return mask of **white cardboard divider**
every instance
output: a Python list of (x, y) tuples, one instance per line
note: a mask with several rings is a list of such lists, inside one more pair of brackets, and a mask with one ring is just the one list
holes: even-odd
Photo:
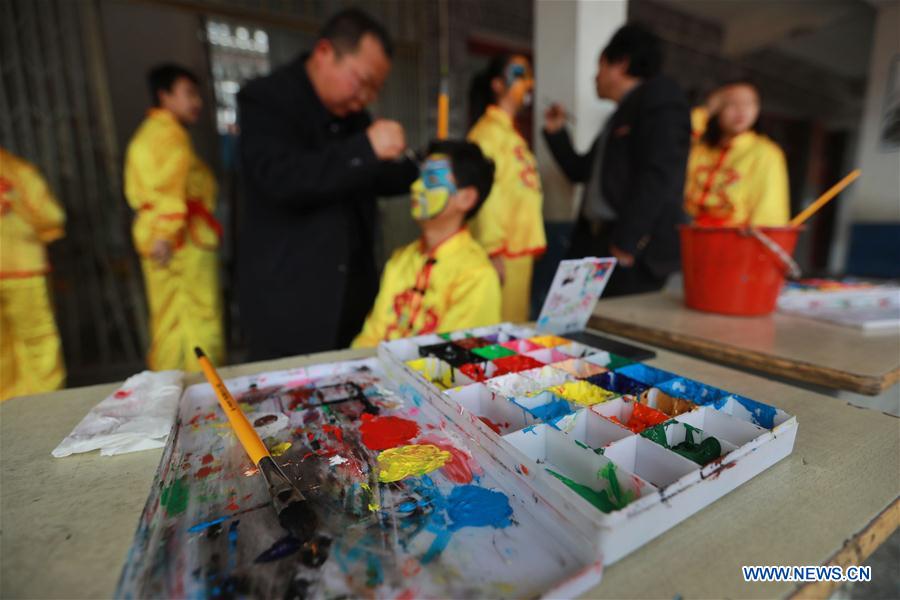
[(635, 474), (659, 488), (664, 488), (685, 476), (700, 470), (700, 466), (693, 462), (662, 447), (640, 436), (632, 436), (610, 444), (604, 451), (604, 455), (621, 467)]
[(571, 417), (557, 423), (557, 428), (575, 440), (592, 449), (602, 448), (612, 443), (634, 435), (631, 431), (612, 422), (587, 409), (583, 409), (574, 413)]
[(487, 418), (486, 424), (494, 430), (495, 426), (503, 434), (519, 430), (536, 423), (534, 417), (526, 410), (510, 401), (506, 397), (495, 392), (483, 384), (478, 383), (447, 391), (447, 396), (483, 421)]
[(768, 430), (708, 407), (703, 407), (698, 410), (675, 417), (677, 421), (691, 425), (721, 440), (725, 440), (737, 446), (741, 446), (768, 433)]
[[(505, 436), (505, 440), (522, 452), (542, 468), (551, 470), (595, 491), (609, 490), (608, 482), (597, 475), (611, 462), (608, 458), (589, 449), (580, 446), (563, 433), (545, 424), (539, 424)], [(658, 491), (651, 484), (616, 464), (617, 479), (624, 490), (636, 497), (641, 497)]]

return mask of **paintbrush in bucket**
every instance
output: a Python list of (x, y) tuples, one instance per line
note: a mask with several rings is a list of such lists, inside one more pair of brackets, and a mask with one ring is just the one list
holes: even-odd
[(318, 518), (306, 498), (272, 458), (270, 453), (226, 387), (209, 359), (199, 347), (195, 347), (195, 353), (206, 378), (214, 390), (221, 406), (235, 434), (246, 452), (266, 481), (279, 522), (286, 529), (301, 543), (306, 543), (314, 539), (318, 525)]

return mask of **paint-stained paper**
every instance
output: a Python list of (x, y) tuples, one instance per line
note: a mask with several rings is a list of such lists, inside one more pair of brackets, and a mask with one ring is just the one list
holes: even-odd
[(107, 456), (163, 447), (173, 423), (183, 387), (183, 371), (165, 371), (157, 372), (145, 371), (131, 377), (117, 390), (94, 407), (73, 430), (52, 452), (53, 457), (61, 458), (72, 454), (100, 450), (100, 455)]
[(537, 323), (537, 329), (558, 334), (564, 334), (584, 329), (600, 296), (605, 288), (617, 262), (615, 258), (607, 258), (585, 257), (587, 258), (561, 261), (553, 280), (551, 288), (542, 307)]

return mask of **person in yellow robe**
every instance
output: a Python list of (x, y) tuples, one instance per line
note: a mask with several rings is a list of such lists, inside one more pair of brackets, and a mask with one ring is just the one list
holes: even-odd
[(741, 81), (724, 85), (719, 92), (720, 109), (717, 114), (711, 116), (704, 132), (694, 143), (689, 158), (685, 189), (685, 209), (696, 225), (711, 226), (783, 226), (788, 223), (790, 212), (788, 177), (786, 161), (781, 148), (773, 141), (759, 132), (757, 124), (760, 110), (760, 95), (751, 83)]
[(501, 294), (498, 276), (485, 251), (471, 235), (465, 222), (476, 215), (491, 189), (495, 168), (474, 143), (458, 141), (444, 141), (433, 143), (419, 178), (411, 187), (412, 213), (422, 231), (422, 238), (395, 251), (385, 266), (378, 295), (361, 331), (353, 341), (352, 347), (373, 347), (381, 341), (430, 333), (437, 333), (494, 324), (500, 321)]
[(223, 363), (225, 354), (221, 302), (218, 278), (218, 250), (222, 230), (214, 215), (217, 188), (213, 173), (195, 153), (186, 127), (198, 121), (202, 105), (196, 76), (178, 65), (163, 65), (150, 71), (149, 84), (155, 104), (132, 138), (127, 149), (125, 169), (125, 195), (135, 214), (132, 231), (134, 244), (141, 261), (150, 316), (151, 345), (147, 357), (147, 365), (154, 370), (177, 369), (200, 370), (192, 348), (200, 345), (214, 363)]
[(46, 255), (46, 245), (64, 236), (65, 213), (36, 167), (0, 147), (0, 401), (19, 396), (54, 390), (63, 387), (66, 375), (60, 338), (54, 316), (49, 287), (50, 266)]
[(470, 104), (477, 119), (467, 138), (478, 144), (484, 153), (495, 162), (496, 172), (494, 185), (485, 205), (471, 224), (472, 234), (487, 250), (502, 280), (502, 316), (505, 321), (520, 322), (528, 320), (534, 260), (546, 250), (546, 241), (542, 211), (542, 189), (536, 161), (526, 142), (514, 126), (514, 117), (529, 103), (534, 82), (531, 67), (526, 57), (519, 55), (506, 55), (494, 59), (473, 81)]

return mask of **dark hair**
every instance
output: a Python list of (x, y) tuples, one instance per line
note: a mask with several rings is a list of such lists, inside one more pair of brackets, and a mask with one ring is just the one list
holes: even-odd
[(393, 43), (386, 29), (376, 20), (360, 9), (350, 8), (337, 13), (328, 20), (319, 32), (318, 40), (329, 40), (339, 54), (347, 52), (353, 52), (358, 48), (361, 38), (366, 34), (371, 34), (379, 41), (388, 59), (393, 57)]
[[(722, 139), (723, 134), (719, 120), (719, 113), (709, 115), (706, 128), (701, 137), (701, 141), (708, 146), (713, 147), (718, 146)], [(755, 83), (747, 79), (735, 79), (724, 82), (714, 89), (718, 90), (722, 90), (728, 87), (737, 86), (747, 86), (753, 89), (757, 96), (761, 105), (761, 95), (759, 89)], [(760, 122), (761, 111), (750, 128), (749, 129), (758, 133), (762, 133)]]
[(652, 32), (639, 24), (628, 24), (618, 29), (600, 55), (610, 63), (617, 63), (627, 59), (629, 63), (627, 73), (632, 76), (645, 79), (655, 76), (660, 72), (662, 64), (662, 53), (659, 38)]
[(164, 91), (171, 92), (176, 81), (180, 78), (186, 78), (199, 87), (199, 79), (194, 73), (186, 68), (174, 63), (165, 63), (154, 67), (147, 73), (147, 81), (151, 97), (152, 104), (159, 107), (159, 92)]
[(444, 154), (449, 157), (453, 174), (458, 189), (474, 186), (478, 194), (478, 199), (476, 203), (466, 214), (466, 220), (470, 219), (475, 216), (487, 198), (492, 188), (495, 170), (494, 162), (485, 156), (477, 144), (468, 141), (456, 140), (436, 140), (429, 145), (428, 154), (439, 153)]
[(503, 77), (505, 71), (514, 55), (505, 53), (492, 58), (487, 65), (472, 78), (469, 91), (469, 125), (473, 125), (486, 111), (489, 106), (497, 102), (497, 98), (493, 86), (493, 80), (498, 77)]

